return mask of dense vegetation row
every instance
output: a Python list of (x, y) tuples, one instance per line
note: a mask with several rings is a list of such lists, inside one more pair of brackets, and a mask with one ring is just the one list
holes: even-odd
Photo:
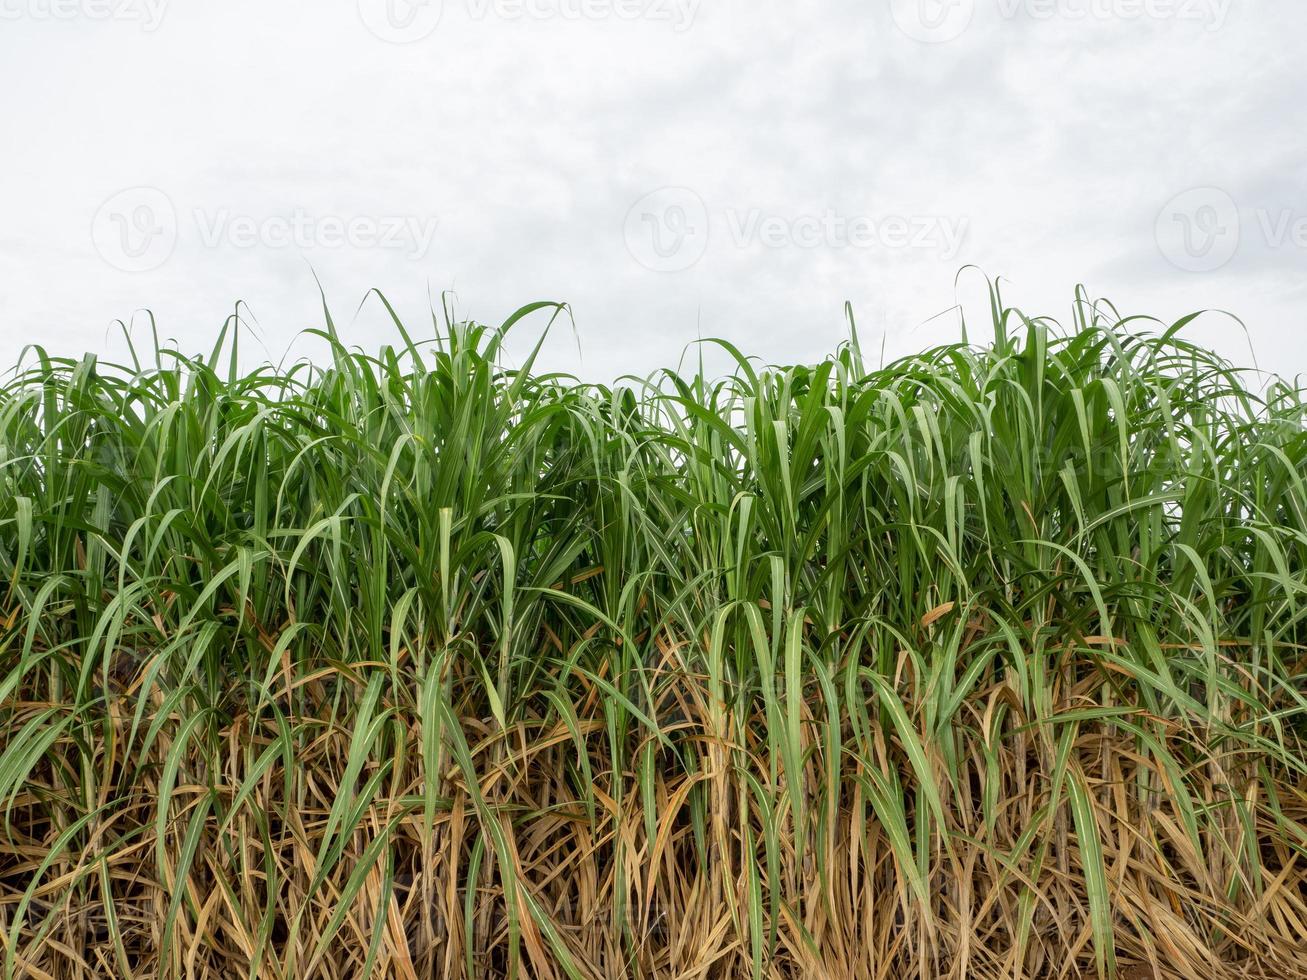
[(1297, 385), (1243, 375), (1173, 325), (1122, 317), (1079, 293), (1067, 328), (1008, 309), (992, 292), (992, 341), (948, 346), (874, 368), (853, 340), (818, 365), (765, 369), (745, 357), (725, 380), (663, 372), (607, 387), (500, 365), (507, 330), (541, 329), (565, 308), (537, 303), (495, 329), (445, 318), (438, 339), (417, 340), (395, 319), (396, 343), (371, 354), (346, 349), (327, 316), (325, 362), (242, 370), (233, 323), (207, 358), (154, 347), (124, 366), (33, 351), (0, 391), (0, 936), (5, 977), (1051, 977), (1150, 969), (1159, 977), (1307, 977), (1307, 764), (1302, 745), (1307, 641), (1307, 401)]

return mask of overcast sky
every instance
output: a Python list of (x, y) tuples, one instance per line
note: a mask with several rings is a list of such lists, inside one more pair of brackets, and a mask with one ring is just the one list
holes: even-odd
[(722, 336), (774, 363), (821, 357), (846, 335), (842, 303), (852, 302), (864, 343), (896, 355), (957, 336), (956, 301), (981, 318), (983, 281), (966, 264), (1004, 278), (1009, 302), (1066, 321), (1078, 282), (1127, 311), (1171, 319), (1200, 308), (1229, 309), (1248, 325), (1212, 316), (1192, 332), (1240, 360), (1282, 372), (1307, 372), (1302, 316), (1307, 265), (1307, 5), (1295, 0), (440, 0), (262, 0), (0, 0), (0, 363), (11, 365), (22, 345), (36, 341), (64, 353), (116, 349), (110, 325), (148, 308), (185, 350), (205, 349), (236, 301), (244, 301), (267, 356), (280, 357), (299, 331), (322, 324), (315, 272), (347, 341), (369, 348), (394, 338), (378, 305), (358, 307), (369, 287), (382, 289), (417, 333), (429, 325), (429, 298), (452, 290), (459, 315), (494, 322), (534, 299), (568, 300), (577, 326), (550, 339), (548, 365), (598, 380), (675, 363), (696, 336)]

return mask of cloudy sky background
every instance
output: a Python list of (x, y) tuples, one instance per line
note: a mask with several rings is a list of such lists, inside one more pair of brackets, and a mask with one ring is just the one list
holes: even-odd
[(438, 0), (342, 0), (268, 3), (251, 0), (0, 0), (0, 173), (0, 364), (34, 341), (64, 353), (120, 349), (111, 324), (148, 308), (186, 351), (204, 350), (238, 299), (247, 305), (259, 357), (281, 357), (301, 329), (322, 325), (316, 272), (345, 340), (369, 349), (394, 338), (379, 304), (358, 306), (370, 286), (382, 289), (416, 333), (428, 328), (430, 300), (452, 290), (458, 314), (494, 323), (533, 299), (568, 300), (577, 325), (550, 338), (547, 365), (598, 380), (675, 363), (696, 336), (722, 336), (774, 363), (821, 357), (846, 336), (842, 304), (852, 302), (864, 343), (894, 356), (958, 336), (957, 303), (981, 324), (984, 280), (964, 264), (1003, 278), (1010, 303), (1067, 321), (1076, 284), (1128, 311), (1171, 319), (1204, 307), (1231, 310), (1248, 326), (1213, 315), (1190, 332), (1243, 362), (1286, 373), (1307, 372), (1302, 316), (1307, 256), (1307, 89), (1301, 58), (1307, 5), (1280, 0)]

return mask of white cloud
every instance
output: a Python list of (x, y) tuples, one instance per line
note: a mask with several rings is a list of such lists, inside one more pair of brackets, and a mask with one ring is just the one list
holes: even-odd
[[(565, 329), (548, 345), (548, 364), (599, 379), (673, 363), (697, 336), (723, 335), (771, 361), (817, 358), (843, 338), (842, 301), (852, 300), (868, 347), (885, 331), (890, 355), (952, 337), (957, 318), (928, 319), (954, 303), (954, 276), (965, 262), (1010, 280), (1007, 297), (1033, 312), (1065, 315), (1077, 282), (1133, 311), (1169, 318), (1210, 306), (1242, 315), (1263, 366), (1307, 372), (1307, 351), (1297, 324), (1307, 253), (1291, 230), (1307, 213), (1307, 132), (1300, 119), (1307, 96), (1294, 41), (1307, 29), (1307, 6), (1224, 0), (919, 0), (926, 16), (969, 5), (962, 32), (941, 44), (916, 40), (898, 27), (909, 3), (795, 0), (444, 0), (439, 9), (390, 0), (414, 40), (389, 44), (375, 32), (382, 5), (172, 1), (143, 19), (83, 15), (37, 15), (37, 0), (0, 0), (0, 123), (6, 132), (0, 198), (0, 364), (32, 340), (66, 351), (105, 347), (108, 324), (146, 306), (186, 349), (202, 349), (238, 298), (251, 306), (268, 351), (278, 356), (298, 331), (321, 322), (315, 271), (349, 340), (367, 347), (391, 338), (377, 309), (352, 316), (367, 288), (381, 287), (414, 326), (428, 323), (427, 296), (455, 289), (461, 312), (492, 322), (535, 298), (572, 302), (584, 358)], [(1155, 238), (1159, 214), (1184, 191), (1208, 186), (1229, 195), (1239, 211), (1240, 248), (1220, 268), (1198, 273), (1168, 260)], [(685, 238), (702, 255), (651, 269), (647, 241), (631, 248), (629, 214), (636, 203), (664, 187), (687, 188), (703, 202), (707, 238)], [(150, 232), (155, 214), (128, 209), (95, 223), (107, 201), (135, 187), (155, 188), (176, 208), (175, 243), (144, 253), (144, 272), (104, 258), (107, 236)], [(957, 249), (902, 244), (897, 222), (966, 229)], [(407, 222), (423, 248), (383, 248), (373, 233), (380, 222)], [(667, 211), (635, 225), (672, 248), (684, 213)], [(1212, 320), (1202, 338), (1247, 361), (1243, 333)], [(313, 234), (282, 236), (297, 221)]]

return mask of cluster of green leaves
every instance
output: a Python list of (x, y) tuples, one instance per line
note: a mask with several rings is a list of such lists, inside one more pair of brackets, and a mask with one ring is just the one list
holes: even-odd
[[(388, 802), (388, 820), (418, 819), (429, 837), (457, 776), (475, 803), (489, 856), (503, 870), (514, 861), (467, 719), (501, 732), (562, 724), (578, 748), (563, 777), (588, 812), (632, 804), (652, 842), (660, 826), (655, 781), (686, 775), (685, 817), (701, 861), (723, 860), (747, 833), (746, 890), (731, 909), (758, 971), (774, 954), (786, 874), (827, 874), (832, 821), (853, 804), (882, 830), (910, 901), (931, 909), (965, 827), (973, 842), (1004, 821), (1003, 740), (1028, 739), (1045, 801), (1004, 857), (1035, 882), (1059, 814), (1071, 814), (1099, 970), (1111, 971), (1116, 927), (1097, 824), (1113, 793), (1088, 781), (1078, 743), (1087, 726), (1121, 735), (1152, 765), (1124, 789), (1144, 811), (1160, 792), (1174, 801), (1183, 833), (1234, 907), (1265, 892), (1265, 814), (1294, 851), (1304, 842), (1276, 789), (1301, 778), (1302, 675), (1307, 629), (1307, 401), (1292, 383), (1254, 383), (1173, 325), (1122, 318), (1078, 294), (1070, 329), (1008, 309), (993, 292), (993, 342), (949, 345), (872, 369), (854, 340), (817, 365), (764, 369), (726, 344), (739, 367), (724, 380), (664, 372), (606, 387), (499, 365), (507, 331), (566, 311), (553, 303), (527, 306), (498, 328), (446, 320), (437, 338), (417, 342), (395, 318), (399, 343), (370, 354), (345, 348), (327, 316), (328, 361), (241, 371), (234, 324), (207, 358), (156, 348), (123, 366), (36, 351), (0, 392), (0, 791), (11, 841), (25, 835), (22, 902), (5, 906), (7, 970), (59, 922), (59, 901), (35, 898), (59, 867), (70, 874), (61, 894), (112, 888), (103, 855), (149, 840), (164, 885), (181, 883), (269, 772), (286, 781), (285, 805), (303, 797), (297, 761), (323, 733), (322, 718), (350, 735), (333, 802), (313, 843), (319, 886), (416, 737), (417, 792)], [(536, 928), (566, 972), (583, 972), (520, 875), (500, 871), (516, 964), (517, 930)], [(242, 781), (223, 784), (225, 741), (238, 723), (280, 733), (249, 745)], [(767, 818), (738, 832), (724, 816), (741, 802), (713, 785), (733, 772)], [(149, 784), (154, 812), (104, 820), (136, 784)], [(371, 868), (387, 863), (385, 832), (348, 878), (357, 894)], [(176, 886), (161, 941), (199, 899)], [(984, 718), (970, 709), (1000, 687), (1012, 694)], [(682, 702), (687, 677), (702, 694), (702, 719)], [(325, 951), (339, 922), (304, 957)]]

